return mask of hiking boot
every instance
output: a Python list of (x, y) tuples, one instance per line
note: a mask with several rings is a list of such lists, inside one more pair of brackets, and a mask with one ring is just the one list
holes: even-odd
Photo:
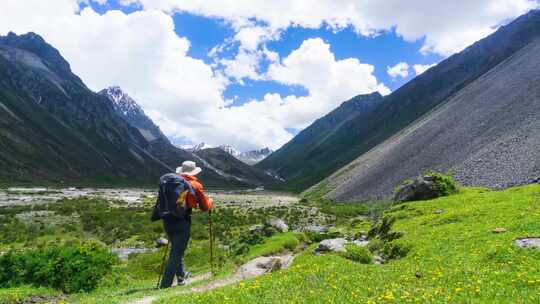
[(183, 275), (185, 276), (177, 276), (177, 285), (180, 286), (184, 285), (186, 284), (186, 280), (192, 275), (188, 272), (187, 272)]

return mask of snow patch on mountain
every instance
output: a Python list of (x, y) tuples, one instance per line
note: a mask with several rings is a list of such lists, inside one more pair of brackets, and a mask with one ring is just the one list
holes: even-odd
[[(234, 157), (239, 160), (249, 165), (253, 165), (261, 161), (268, 156), (274, 151), (269, 148), (265, 148), (258, 150), (256, 150), (241, 152), (236, 149), (230, 145), (221, 145), (216, 147), (226, 152)], [(191, 147), (182, 147), (186, 150), (192, 152), (196, 152), (201, 151), (206, 149), (215, 148), (215, 146), (210, 145), (203, 142)]]
[(187, 151), (192, 152), (196, 152), (201, 151), (207, 149), (214, 148), (214, 146), (207, 144), (203, 142), (202, 143), (195, 145), (191, 147), (182, 147)]
[(120, 112), (127, 116), (132, 116), (139, 115), (144, 112), (140, 106), (127, 94), (118, 86), (112, 86), (106, 89), (106, 94), (113, 103), (115, 110)]
[(253, 165), (261, 161), (270, 155), (274, 151), (269, 148), (263, 148), (263, 149), (244, 152), (240, 153), (240, 155), (236, 156), (238, 159), (248, 164)]
[(138, 129), (142, 136), (149, 142), (162, 138), (166, 139), (166, 136), (161, 131), (145, 113), (135, 100), (133, 99), (118, 86), (112, 86), (99, 92), (99, 94), (108, 98), (111, 102), (116, 113), (122, 117), (132, 126)]
[(231, 155), (237, 158), (241, 153), (241, 152), (237, 150), (233, 147), (230, 145), (220, 145), (219, 148)]

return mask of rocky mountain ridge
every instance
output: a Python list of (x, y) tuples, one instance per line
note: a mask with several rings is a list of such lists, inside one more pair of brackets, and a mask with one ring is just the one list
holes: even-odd
[(199, 152), (203, 150), (209, 149), (218, 148), (229, 154), (239, 160), (249, 165), (254, 165), (267, 157), (274, 151), (268, 147), (257, 150), (253, 150), (242, 152), (238, 151), (237, 149), (230, 145), (221, 145), (216, 147), (203, 142), (196, 145), (185, 149), (192, 152)]
[[(155, 185), (160, 175), (172, 171), (185, 160), (194, 158), (194, 154), (173, 146), (130, 97), (115, 87), (97, 94), (88, 89), (79, 77), (72, 73), (69, 65), (57, 50), (35, 33), (19, 35), (11, 33), (0, 39), (0, 165), (3, 169), (0, 173), (0, 183), (12, 184), (37, 183), (53, 184), (64, 183), (87, 185)], [(252, 184), (205, 167), (201, 176), (207, 186), (221, 188), (251, 188), (260, 184)]]
[(133, 126), (138, 129), (141, 134), (150, 142), (159, 139), (165, 139), (166, 137), (161, 131), (145, 113), (135, 100), (134, 100), (118, 86), (111, 86), (111, 87), (104, 89), (98, 93), (108, 98), (112, 103), (116, 113), (126, 120)]

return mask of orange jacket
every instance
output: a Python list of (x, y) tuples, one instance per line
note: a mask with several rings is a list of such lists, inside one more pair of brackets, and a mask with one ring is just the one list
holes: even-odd
[(189, 182), (195, 191), (196, 195), (188, 193), (186, 197), (186, 202), (187, 206), (191, 208), (200, 209), (203, 211), (208, 211), (213, 209), (213, 204), (212, 200), (207, 197), (204, 192), (204, 188), (201, 182), (194, 176), (186, 175), (182, 174), (181, 176)]

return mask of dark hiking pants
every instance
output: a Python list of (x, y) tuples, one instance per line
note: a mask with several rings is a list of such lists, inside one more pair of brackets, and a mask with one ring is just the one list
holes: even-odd
[(184, 253), (187, 247), (190, 236), (191, 220), (190, 218), (187, 219), (176, 219), (173, 221), (164, 221), (164, 226), (168, 236), (170, 244), (169, 258), (163, 274), (162, 280), (160, 284), (160, 288), (166, 288), (171, 287), (175, 275), (182, 279), (185, 275), (184, 263), (183, 259)]

